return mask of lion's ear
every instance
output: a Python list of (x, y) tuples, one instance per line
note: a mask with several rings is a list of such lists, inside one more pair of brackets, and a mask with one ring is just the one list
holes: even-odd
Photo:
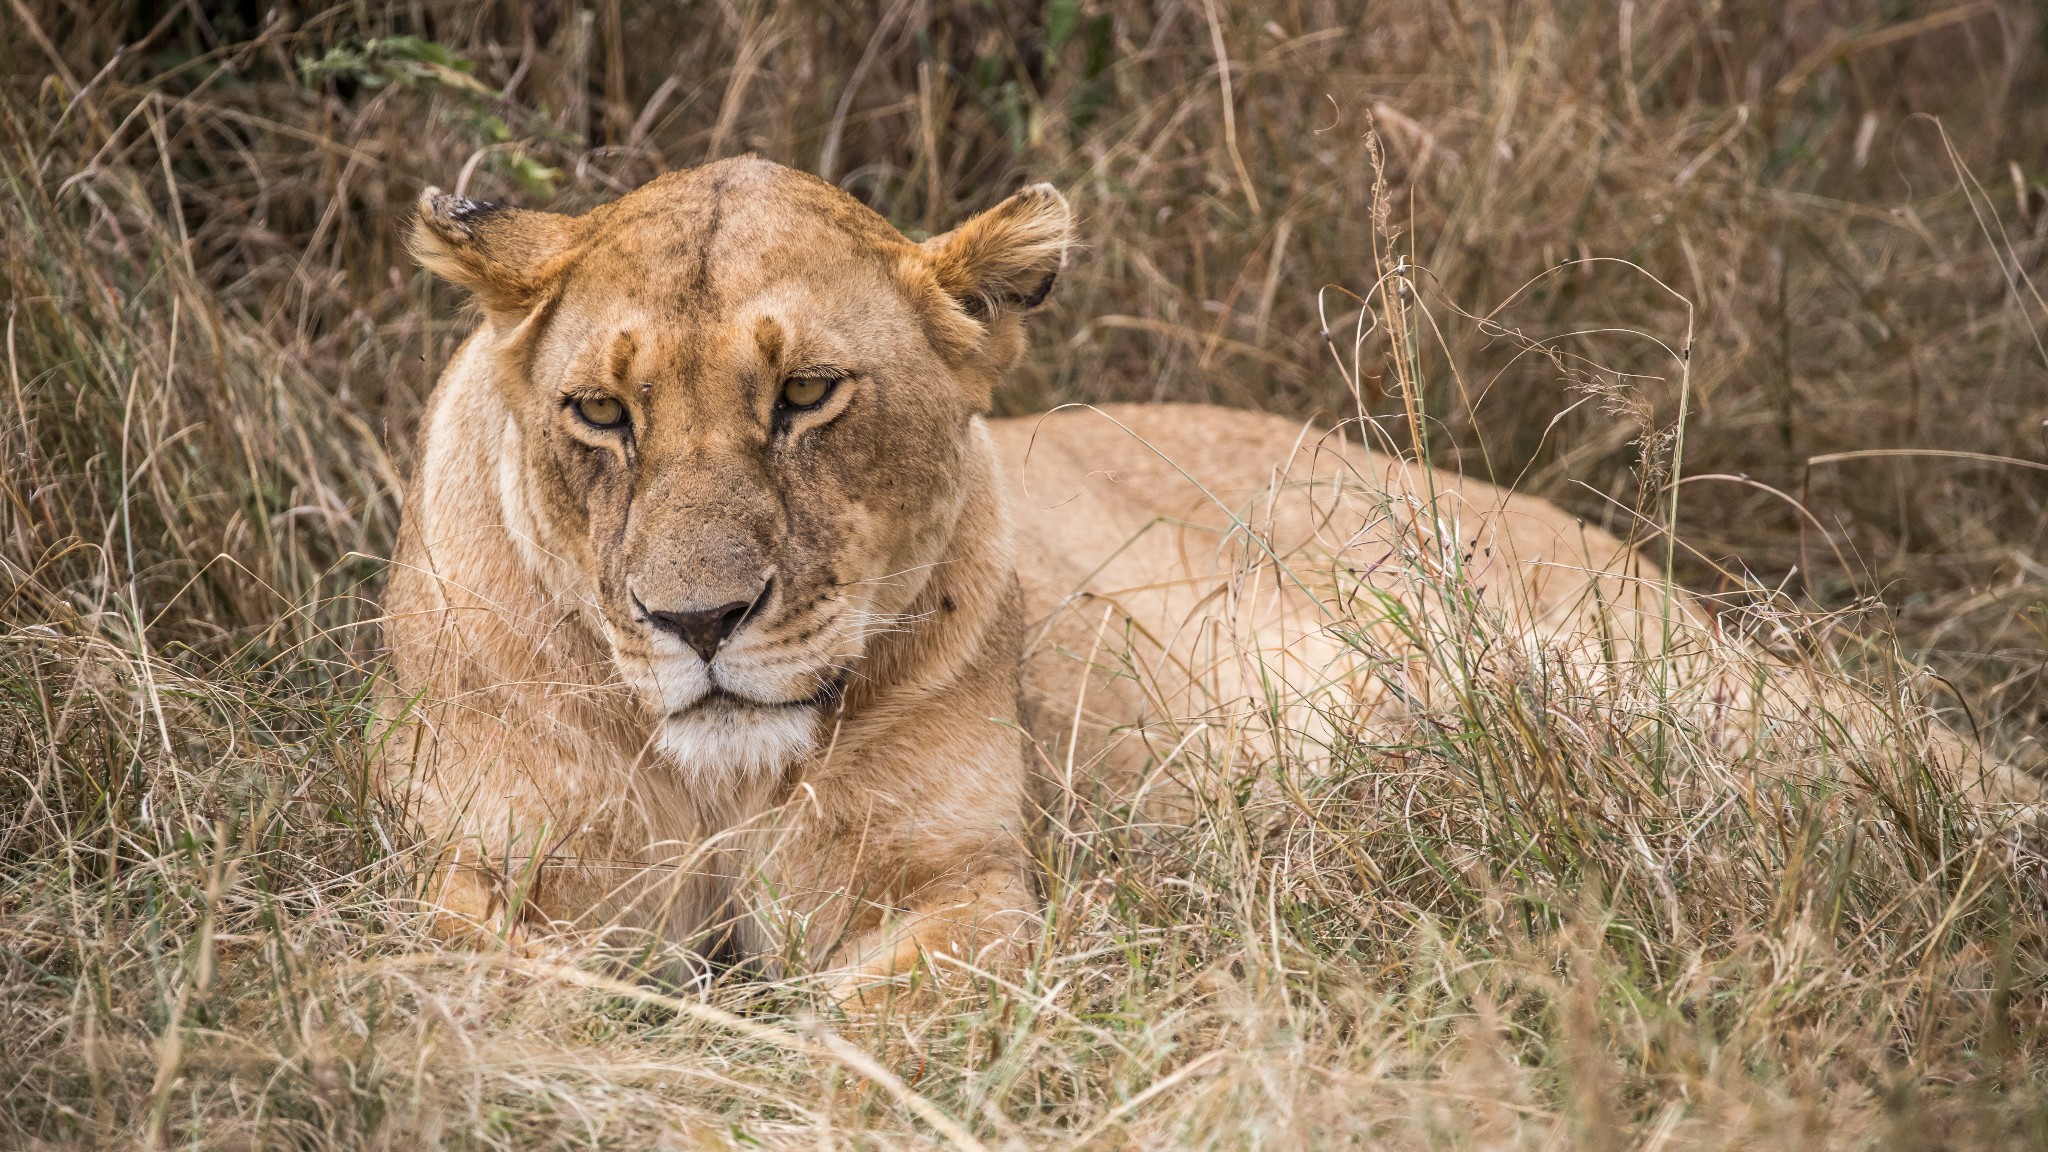
[(511, 318), (528, 310), (556, 275), (582, 233), (582, 221), (573, 217), (470, 201), (429, 186), (417, 201), (417, 218), (409, 246), (416, 259), (431, 272), (470, 291), (487, 313)]
[(924, 242), (921, 247), (939, 286), (977, 320), (987, 321), (1000, 314), (1030, 311), (1048, 298), (1071, 242), (1072, 216), (1066, 200), (1051, 184), (1039, 183), (1027, 187), (953, 230)]

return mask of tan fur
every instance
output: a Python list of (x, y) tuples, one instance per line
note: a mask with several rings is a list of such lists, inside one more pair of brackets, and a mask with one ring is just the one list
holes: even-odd
[[(1668, 614), (1697, 615), (1638, 576), (1628, 548), (1543, 503), (1425, 469), (1277, 418), (1198, 407), (1128, 408), (986, 422), (989, 395), (1022, 346), (1020, 318), (1050, 290), (1070, 234), (1066, 203), (1048, 186), (1030, 188), (951, 233), (916, 245), (834, 187), (750, 158), (669, 175), (580, 218), (473, 206), (429, 191), (414, 242), (424, 264), (473, 293), (484, 319), (445, 371), (430, 403), (387, 601), (396, 704), (408, 721), (386, 758), (386, 786), (447, 849), (431, 895), (445, 931), (622, 930), (832, 973), (842, 992), (940, 953), (983, 964), (1009, 963), (1036, 929), (1026, 759), (1059, 788), (1128, 787), (1203, 725), (1259, 725), (1303, 756), (1337, 725), (1391, 714), (1401, 683), (1428, 697), (1443, 678), (1397, 628), (1349, 638), (1331, 627), (1321, 603), (1372, 586), (1425, 614), (1470, 610), (1399, 575), (1425, 570), (1466, 581), (1538, 658), (1549, 644), (1645, 647)], [(709, 664), (647, 613), (683, 614), (752, 605)], [(1350, 718), (1257, 706), (1275, 685), (1340, 687)], [(815, 412), (777, 415), (782, 380), (822, 369), (845, 377)], [(595, 430), (570, 405), (575, 396), (617, 399), (631, 430)], [(730, 696), (698, 698), (714, 679)]]
[(1769, 732), (1779, 771), (1822, 778), (1892, 766), (1938, 764), (1979, 801), (2039, 805), (2041, 787), (1908, 706), (1812, 668), (1790, 666), (1721, 631), (1704, 609), (1629, 545), (1547, 503), (1360, 444), (1356, 421), (1340, 432), (1270, 415), (1179, 405), (1115, 405), (992, 424), (1005, 472), (1026, 610), (1024, 724), (1053, 751), (1041, 765), (1067, 799), (1171, 799), (1177, 748), (1206, 763), (1244, 747), (1312, 768), (1361, 740), (1400, 739), (1416, 705), (1456, 712), (1464, 695), (1517, 682), (1578, 685), (1611, 707), (1686, 717), (1689, 730), (1721, 749), (1706, 761), (1735, 762)]
[[(432, 895), (445, 931), (519, 934), (536, 928), (646, 930), (702, 949), (838, 969), (846, 982), (896, 971), (923, 951), (970, 958), (1027, 938), (1036, 901), (1025, 838), (1025, 778), (1016, 709), (1020, 612), (993, 444), (982, 416), (992, 389), (1021, 347), (1020, 317), (1048, 288), (1066, 247), (1068, 208), (1051, 188), (1031, 187), (951, 234), (914, 245), (849, 197), (813, 178), (749, 158), (667, 176), (578, 219), (469, 204), (428, 191), (414, 241), (423, 263), (472, 292), (484, 320), (448, 367), (430, 403), (386, 607), (395, 681), (409, 724), (387, 758), (386, 786), (447, 849)], [(710, 661), (653, 622), (734, 604), (752, 606)], [(786, 377), (843, 376), (815, 412), (777, 409)], [(631, 429), (599, 430), (576, 414), (578, 397), (623, 404)]]

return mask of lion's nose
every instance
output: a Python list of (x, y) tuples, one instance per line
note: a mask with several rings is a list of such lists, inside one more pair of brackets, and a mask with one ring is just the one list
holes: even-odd
[(766, 586), (752, 600), (736, 600), (703, 610), (667, 611), (641, 607), (654, 626), (679, 637), (709, 664), (722, 645), (746, 620), (753, 610), (768, 595)]

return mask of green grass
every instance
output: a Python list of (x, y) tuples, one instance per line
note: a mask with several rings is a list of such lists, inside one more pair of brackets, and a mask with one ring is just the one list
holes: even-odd
[[(34, 2), (0, 20), (0, 273), (5, 279), (0, 488), (0, 1143), (10, 1147), (1958, 1148), (2048, 1146), (2048, 869), (2036, 834), (1967, 794), (1979, 763), (1941, 738), (1943, 720), (2017, 765), (2038, 767), (2048, 613), (2039, 471), (1972, 457), (1812, 457), (1878, 448), (2039, 460), (2042, 303), (2030, 284), (2048, 227), (2044, 26), (2024, 5), (1464, 3), (1458, 10), (1360, 4), (639, 6), (356, 4), (286, 15)], [(1332, 691), (1273, 701), (1335, 718), (1335, 745), (1311, 760), (1222, 728), (1193, 737), (1171, 767), (1194, 802), (1172, 820), (1093, 803), (1047, 842), (1047, 934), (1032, 972), (863, 1022), (834, 1017), (789, 984), (660, 985), (572, 945), (529, 959), (441, 950), (407, 911), (417, 862), (408, 835), (369, 794), (378, 591), (421, 401), (467, 321), (401, 252), (409, 204), (424, 183), (576, 209), (667, 169), (747, 149), (816, 170), (829, 148), (834, 176), (907, 230), (935, 231), (1036, 177), (1058, 181), (1080, 210), (1083, 248), (999, 405), (1017, 413), (1068, 400), (1175, 398), (1378, 418), (1391, 439), (1635, 534), (1679, 575), (1754, 645), (1661, 661), (1516, 659), (1483, 611), (1412, 617), (1438, 686), (1393, 730), (1364, 730)], [(1728, 740), (1706, 698), (1716, 680), (1782, 672), (1831, 684), (1829, 711), (1779, 700), (1755, 739)], [(1355, 349), (1353, 299), (1400, 263), (1415, 294)], [(1384, 606), (1344, 597), (1331, 607), (1368, 647)], [(1465, 598), (1413, 570), (1443, 605)]]

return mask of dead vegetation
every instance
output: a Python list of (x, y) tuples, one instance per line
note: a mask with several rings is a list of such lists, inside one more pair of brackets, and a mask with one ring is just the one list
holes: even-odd
[[(0, 529), (0, 1143), (30, 1147), (1929, 1147), (2048, 1144), (2048, 908), (2038, 847), (1961, 799), (1964, 770), (1918, 752), (1931, 707), (2025, 765), (2047, 714), (2041, 302), (2032, 280), (2048, 230), (2048, 67), (2039, 12), (2014, 0), (1919, 4), (1531, 0), (1433, 5), (1215, 0), (686, 4), (103, 5), (12, 0), (0, 20), (0, 250), (6, 302)], [(1078, 399), (1196, 398), (1303, 414), (1374, 415), (1390, 439), (1638, 534), (1689, 586), (1716, 597), (1724, 626), (1891, 703), (1898, 740), (1855, 753), (1812, 725), (1731, 750), (1643, 665), (1588, 684), (1561, 668), (1500, 662), (1483, 616), (1431, 634), (1441, 658), (1480, 671), (1397, 736), (1343, 743), (1314, 769), (1215, 733), (1178, 764), (1208, 803), (1167, 828), (1103, 809), (1051, 844), (1047, 942), (1030, 978), (856, 1027), (771, 984), (665, 989), (573, 952), (542, 962), (436, 952), (405, 913), (409, 846), (365, 792), (377, 590), (419, 403), (466, 321), (401, 251), (408, 206), (424, 183), (565, 208), (595, 203), (660, 171), (746, 150), (828, 174), (910, 232), (937, 230), (1031, 178), (1057, 180), (1080, 210), (1084, 247), (1004, 410)]]

